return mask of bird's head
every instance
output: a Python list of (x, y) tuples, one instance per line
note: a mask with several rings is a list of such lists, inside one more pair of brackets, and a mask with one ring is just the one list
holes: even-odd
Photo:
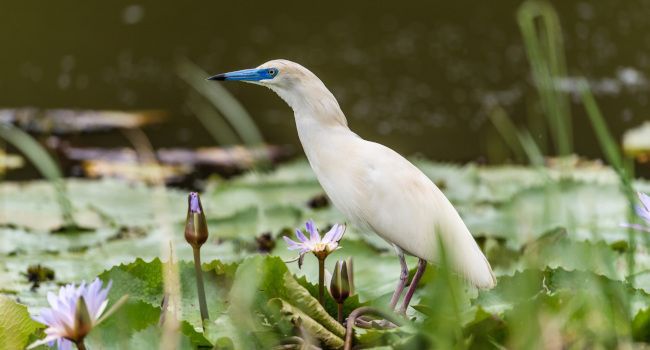
[(294, 87), (302, 82), (306, 82), (311, 79), (315, 78), (314, 74), (299, 64), (283, 59), (277, 59), (266, 62), (255, 68), (235, 71), (226, 73), (218, 74), (208, 78), (208, 80), (227, 81), (241, 81), (266, 86), (273, 89), (288, 89)]
[[(292, 107), (294, 111), (319, 108), (323, 115), (339, 123), (348, 125), (335, 98), (318, 77), (306, 68), (292, 61), (281, 59), (275, 59), (267, 62), (255, 68), (241, 70), (209, 76), (208, 80), (225, 81), (241, 81), (266, 86), (275, 92)], [(312, 117), (317, 113), (311, 113)]]

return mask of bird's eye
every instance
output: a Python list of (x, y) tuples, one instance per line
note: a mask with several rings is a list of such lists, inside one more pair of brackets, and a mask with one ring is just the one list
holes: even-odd
[(273, 76), (278, 72), (274, 69), (269, 69), (268, 72), (271, 76)]

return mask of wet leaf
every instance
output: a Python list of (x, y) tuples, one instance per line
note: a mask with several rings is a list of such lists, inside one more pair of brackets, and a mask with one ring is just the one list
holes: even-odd
[(301, 328), (312, 337), (322, 343), (329, 348), (341, 348), (344, 343), (343, 339), (330, 331), (317, 321), (308, 316), (299, 308), (295, 307), (286, 301), (280, 298), (276, 298), (269, 300), (269, 306), (274, 309), (276, 308), (281, 317), (289, 321), (297, 327)]
[[(113, 287), (108, 295), (115, 300), (123, 295), (129, 295), (130, 299), (143, 301), (153, 306), (160, 307), (163, 299), (163, 279), (162, 275), (165, 264), (157, 259), (147, 262), (137, 258), (136, 261), (130, 264), (117, 266), (101, 274), (100, 278), (105, 281), (113, 280)], [(202, 323), (199, 312), (194, 265), (189, 262), (179, 262), (177, 267), (180, 274), (181, 302), (180, 311), (180, 319), (188, 322), (195, 327), (201, 327)], [(219, 283), (219, 272), (226, 273), (216, 262), (205, 266), (219, 267), (219, 271), (211, 270), (204, 270), (203, 275), (206, 293), (211, 298), (207, 298), (209, 314), (216, 315), (225, 311), (226, 307), (226, 296), (228, 292), (223, 283)]]
[(43, 328), (41, 324), (31, 319), (26, 306), (17, 303), (5, 296), (0, 295), (0, 344), (6, 349), (24, 349), (28, 344), (30, 335), (38, 329)]

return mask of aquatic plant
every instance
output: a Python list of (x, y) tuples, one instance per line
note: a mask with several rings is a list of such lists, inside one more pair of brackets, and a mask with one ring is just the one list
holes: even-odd
[(352, 258), (349, 258), (343, 261), (337, 261), (334, 268), (330, 285), (330, 294), (337, 303), (337, 318), (340, 323), (343, 323), (343, 306), (346, 299), (354, 293), (353, 280), (353, 267)]
[(200, 250), (202, 245), (208, 240), (208, 230), (205, 216), (200, 199), (199, 194), (195, 192), (191, 192), (188, 196), (188, 206), (186, 223), (185, 228), (185, 240), (192, 246), (196, 276), (197, 291), (198, 295), (201, 318), (205, 320), (209, 319), (209, 316), (207, 307), (201, 262)]
[(339, 243), (345, 232), (346, 226), (344, 225), (336, 224), (321, 238), (313, 220), (310, 219), (305, 223), (306, 229), (310, 236), (308, 239), (300, 229), (296, 229), (297, 242), (285, 236), (284, 239), (288, 246), (288, 250), (299, 250), (300, 254), (298, 260), (299, 267), (302, 265), (305, 254), (312, 252), (319, 262), (319, 300), (321, 304), (323, 303), (324, 293), (325, 260), (329, 254), (340, 248)]
[(117, 302), (108, 312), (104, 313), (108, 304), (107, 296), (111, 286), (111, 281), (103, 289), (103, 282), (97, 278), (90, 284), (83, 283), (78, 286), (71, 284), (61, 287), (58, 294), (48, 293), (48, 301), (51, 307), (41, 309), (34, 315), (33, 319), (44, 324), (48, 327), (45, 331), (46, 337), (31, 344), (28, 348), (32, 348), (46, 344), (52, 347), (55, 343), (59, 350), (71, 349), (73, 343), (81, 350), (85, 349), (84, 339), (92, 329), (101, 323), (118, 307), (124, 302), (125, 298)]

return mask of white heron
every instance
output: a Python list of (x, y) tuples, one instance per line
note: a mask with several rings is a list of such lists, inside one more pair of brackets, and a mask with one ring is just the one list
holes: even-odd
[(413, 164), (393, 150), (378, 143), (365, 140), (349, 129), (346, 118), (334, 96), (317, 76), (303, 66), (287, 60), (280, 59), (267, 62), (254, 69), (247, 69), (211, 76), (209, 80), (243, 81), (266, 86), (275, 92), (293, 109), (299, 138), (311, 166), (318, 180), (335, 207), (343, 213), (351, 222), (368, 228), (393, 245), (399, 257), (401, 269), (398, 285), (391, 299), (390, 306), (394, 310), (407, 283), (408, 273), (404, 252), (419, 258), (417, 271), (412, 280), (399, 311), (404, 314), (428, 262), (439, 263), (441, 256), (439, 241), (442, 246), (449, 266), (473, 285), (480, 288), (491, 288), (497, 284), (489, 263), (456, 210), (436, 185)]

